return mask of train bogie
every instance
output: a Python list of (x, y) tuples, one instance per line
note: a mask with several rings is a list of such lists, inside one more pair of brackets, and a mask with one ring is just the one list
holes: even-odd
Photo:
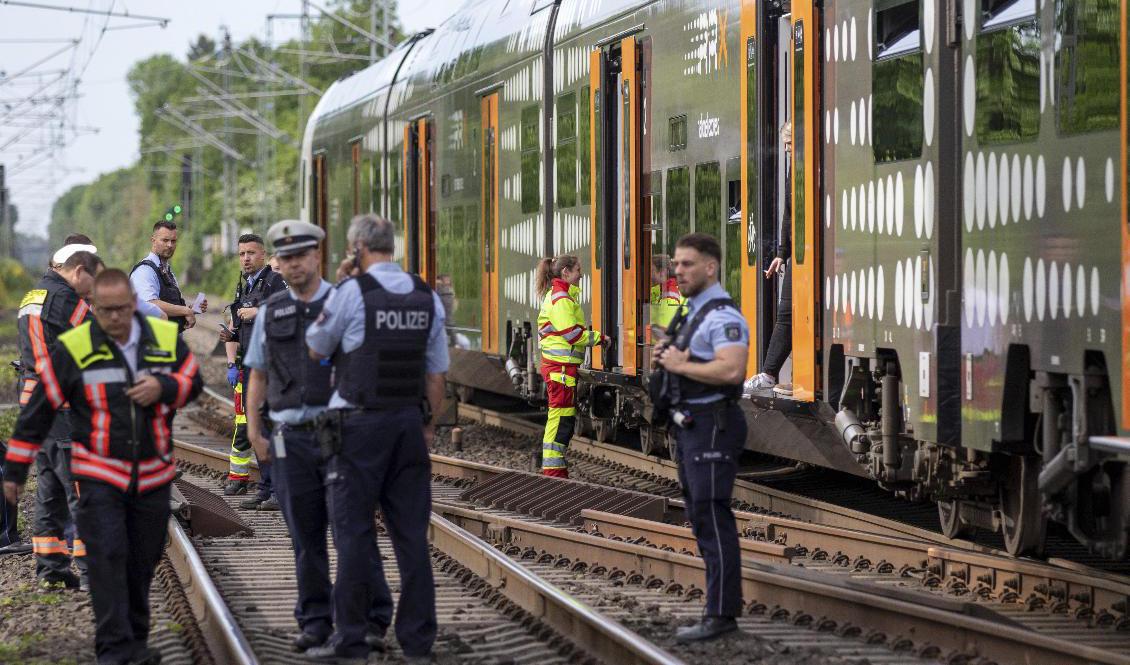
[[(665, 432), (652, 426), (647, 396), (650, 350), (663, 316), (650, 299), (675, 239), (691, 229), (715, 234), (723, 244), (722, 280), (751, 325), (750, 375), (759, 371), (777, 320), (779, 286), (761, 274), (786, 236), (791, 237), (791, 395), (760, 390), (741, 402), (751, 423), (747, 448), (871, 478), (904, 498), (937, 500), (942, 528), (954, 537), (975, 526), (999, 530), (1014, 553), (1038, 551), (1048, 518), (1065, 525), (1081, 542), (1109, 556), (1125, 557), (1130, 523), (1130, 394), (1125, 389), (1130, 343), (1130, 230), (1127, 226), (1127, 8), (1114, 0), (834, 0), (823, 2), (565, 0), (527, 3), (473, 1), (432, 33), (419, 36), (367, 71), (335, 84), (311, 118), (303, 153), (304, 214), (330, 232), (329, 273), (344, 254), (344, 224), (352, 214), (371, 210), (389, 216), (402, 228), (397, 258), (448, 295), (454, 384), (539, 402), (545, 393), (537, 372), (535, 264), (545, 254), (577, 254), (583, 266), (582, 300), (590, 321), (616, 342), (587, 361), (577, 396), (585, 427), (601, 439), (635, 428), (645, 452), (663, 453)], [(780, 134), (788, 123), (794, 139), (787, 149)]]

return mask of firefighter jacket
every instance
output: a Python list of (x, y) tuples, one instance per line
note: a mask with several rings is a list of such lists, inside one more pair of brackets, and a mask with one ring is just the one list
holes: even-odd
[(665, 329), (670, 324), (683, 301), (681, 294), (678, 289), (677, 283), (674, 278), (668, 278), (662, 285), (658, 284), (652, 285), (650, 291), (650, 323)]
[[(136, 353), (136, 374), (132, 372), (117, 346), (94, 320), (59, 335), (57, 345), (40, 372), (40, 383), (36, 386), (26, 407), (21, 411), (5, 459), (5, 479), (22, 484), (41, 444), (50, 429), (56, 412), (67, 399), (70, 403), (73, 446), (71, 472), (75, 477), (102, 482), (123, 491), (146, 493), (170, 483), (175, 474), (171, 444), (170, 424), (172, 412), (197, 397), (203, 386), (197, 361), (179, 336), (177, 323), (135, 315), (141, 331)], [(124, 393), (135, 381), (137, 375), (153, 375), (163, 388), (157, 402), (146, 408), (135, 403)]]
[[(18, 313), (18, 332), (21, 361), (20, 394), (19, 403), (21, 407), (26, 405), (38, 383), (42, 368), (50, 364), (50, 355), (60, 334), (82, 323), (89, 315), (89, 306), (57, 272), (49, 271), (21, 301)], [(48, 390), (57, 392), (56, 386), (48, 385)]]
[(271, 295), (286, 290), (288, 286), (280, 273), (273, 271), (270, 266), (264, 266), (249, 285), (247, 276), (241, 275), (237, 282), (234, 299), (230, 307), (232, 330), (235, 336), (234, 341), (238, 342), (240, 346), (238, 357), (241, 367), (243, 356), (251, 339), (254, 319), (250, 321), (243, 321), (238, 315), (238, 310), (244, 308), (261, 307)]
[(583, 362), (585, 347), (599, 344), (603, 338), (600, 332), (586, 330), (585, 315), (578, 302), (580, 291), (578, 287), (569, 284), (563, 280), (555, 278), (546, 294), (538, 316), (538, 332), (542, 358), (548, 361), (563, 364), (579, 364)]

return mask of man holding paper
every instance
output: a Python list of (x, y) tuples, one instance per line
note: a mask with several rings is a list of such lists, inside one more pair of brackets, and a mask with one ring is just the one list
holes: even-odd
[(134, 266), (130, 274), (130, 282), (139, 299), (152, 304), (159, 308), (171, 321), (177, 323), (182, 331), (195, 325), (195, 314), (207, 311), (208, 301), (199, 293), (192, 307), (186, 304), (170, 264), (177, 246), (177, 227), (174, 222), (161, 220), (154, 224), (151, 239), (151, 253)]

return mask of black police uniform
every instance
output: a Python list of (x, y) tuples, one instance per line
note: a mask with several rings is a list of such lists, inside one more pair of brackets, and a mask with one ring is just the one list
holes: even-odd
[[(333, 623), (326, 529), (329, 522), (326, 499), (326, 463), (316, 437), (314, 419), (296, 423), (276, 423), (271, 439), (273, 450), (274, 486), (294, 547), (298, 595), (295, 617), (303, 633), (309, 636), (309, 644), (321, 644), (333, 632)], [(263, 347), (268, 390), (267, 401), (272, 412), (280, 415), (288, 411), (327, 405), (332, 394), (332, 367), (328, 360), (317, 361), (310, 358), (305, 341), (306, 328), (322, 312), (325, 296), (305, 303), (284, 290), (269, 297), (257, 318), (265, 327)], [(368, 632), (382, 637), (391, 623), (393, 603), (374, 540), (370, 565), (372, 596), (368, 614)]]
[[(252, 322), (244, 322), (238, 315), (238, 309), (258, 307), (274, 294), (287, 289), (287, 285), (281, 275), (273, 270), (268, 265), (263, 267), (249, 285), (246, 276), (241, 275), (237, 283), (234, 300), (230, 307), (234, 339), (240, 346), (235, 360), (239, 371), (239, 377), (236, 388), (237, 395), (236, 416), (230, 456), (232, 460), (233, 471), (228, 478), (235, 480), (245, 480), (247, 476), (236, 477), (236, 458), (247, 459), (251, 454), (251, 444), (247, 434), (246, 419), (242, 406), (243, 392), (246, 387), (246, 370), (243, 366), (243, 357), (251, 338), (253, 327)], [(259, 466), (260, 478), (258, 485), (257, 495), (260, 500), (267, 500), (272, 493), (272, 471), (270, 463), (261, 461)]]
[(417, 275), (411, 275), (414, 287), (405, 295), (389, 292), (368, 272), (356, 278), (364, 306), (364, 340), (353, 352), (336, 352), (335, 389), (355, 408), (328, 412), (341, 416), (340, 451), (330, 459), (327, 480), (331, 518), (338, 555), (338, 574), (333, 594), (336, 629), (332, 647), (336, 656), (353, 657), (365, 656), (365, 614), (371, 593), (370, 554), (374, 531), (374, 513), (378, 503), (395, 551), (401, 583), (395, 623), (398, 642), (407, 657), (429, 654), (436, 636), (435, 593), (427, 536), (430, 513), (430, 461), (423, 435), (422, 404), (425, 398), (426, 355), (435, 311), (435, 295)]
[[(35, 522), (33, 529), (33, 550), (36, 556), (36, 578), (45, 582), (77, 586), (79, 581), (71, 570), (71, 556), (67, 548), (67, 535), (71, 538), (75, 563), (82, 577), (86, 576), (85, 543), (73, 533), (73, 516), (77, 513), (78, 497), (71, 474), (71, 447), (69, 409), (65, 403), (59, 402), (58, 412), (43, 444), (36, 456), (37, 477)], [(42, 381), (48, 381), (47, 389), (54, 395), (59, 395), (59, 388), (50, 367), (50, 354), (55, 348), (58, 335), (84, 322), (89, 316), (89, 307), (59, 273), (50, 270), (24, 298), (18, 312), (18, 325), (21, 359), (20, 404), (22, 409), (27, 405), (36, 386)]]
[[(175, 305), (186, 306), (186, 302), (175, 280), (169, 272), (161, 270), (159, 266), (149, 259), (143, 259), (133, 266), (130, 272), (130, 276), (142, 266), (146, 266), (154, 271), (158, 278), (159, 285), (158, 300)], [(187, 316), (169, 316), (167, 320), (177, 323), (180, 331), (184, 330), (187, 323)]]
[[(677, 443), (678, 473), (688, 514), (700, 553), (706, 563), (706, 617), (739, 617), (742, 608), (741, 557), (735, 520), (731, 507), (732, 492), (737, 470), (738, 460), (746, 439), (747, 425), (737, 401), (741, 392), (741, 385), (726, 386), (712, 385), (677, 376), (677, 397), (671, 409), (690, 417), (686, 427), (672, 426)], [(727, 297), (708, 301), (689, 318), (678, 317), (673, 342), (676, 349), (686, 350), (711, 311), (724, 308), (737, 309), (732, 300)], [(690, 362), (705, 362), (705, 359), (690, 355)]]

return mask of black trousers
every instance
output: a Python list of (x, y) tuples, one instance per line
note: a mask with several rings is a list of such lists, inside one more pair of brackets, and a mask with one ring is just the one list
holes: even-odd
[(731, 405), (712, 410), (694, 411), (694, 425), (688, 429), (676, 428), (678, 473), (687, 510), (700, 555), (706, 563), (706, 603), (705, 612), (706, 616), (737, 617), (742, 610), (741, 560), (735, 519), (731, 508), (732, 493), (740, 454), (744, 446), (747, 430), (745, 419), (739, 407)]
[(78, 527), (86, 542), (92, 604), (96, 623), (95, 645), (98, 665), (117, 665), (135, 658), (146, 647), (150, 626), (149, 591), (155, 568), (164, 549), (169, 514), (169, 484), (146, 494), (127, 493), (97, 481), (79, 479)]
[(33, 530), (33, 550), (36, 556), (36, 578), (50, 582), (78, 582), (71, 568), (72, 557), (68, 549), (68, 535), (72, 536), (75, 564), (80, 574), (86, 576), (85, 543), (74, 530), (74, 516), (77, 512), (78, 494), (70, 472), (71, 460), (70, 419), (66, 412), (56, 415), (53, 425), (36, 456), (37, 475), (35, 520)]
[(364, 640), (367, 616), (374, 594), (385, 592), (375, 587), (372, 574), (375, 510), (379, 504), (394, 549), (401, 581), (395, 620), (396, 637), (406, 656), (422, 656), (431, 652), (437, 630), (434, 583), (427, 537), (430, 515), (430, 461), (423, 437), (421, 410), (412, 407), (394, 410), (358, 412), (344, 419), (341, 452), (329, 459), (327, 476), (330, 516), (338, 559), (337, 578), (332, 592), (336, 629), (333, 641), (339, 655), (359, 658), (369, 652)]
[[(4, 547), (18, 543), (22, 541), (18, 528), (18, 506), (11, 504), (6, 501), (0, 500), (0, 547)], [(4, 460), (8, 448), (6, 440), (0, 439), (0, 477), (4, 470)]]
[[(327, 527), (329, 523), (325, 489), (326, 466), (313, 431), (280, 424), (277, 434), (271, 437), (276, 492), (294, 547), (298, 597), (294, 614), (300, 629), (313, 635), (327, 637), (333, 632), (331, 596), (332, 592), (327, 544)], [(370, 579), (371, 601), (367, 617), (368, 629), (383, 636), (391, 622), (393, 604), (375, 539), (371, 551)]]
[(774, 327), (765, 360), (763, 371), (778, 380), (781, 369), (791, 353), (792, 345), (792, 319), (791, 265), (785, 271), (780, 287), (780, 295)]

